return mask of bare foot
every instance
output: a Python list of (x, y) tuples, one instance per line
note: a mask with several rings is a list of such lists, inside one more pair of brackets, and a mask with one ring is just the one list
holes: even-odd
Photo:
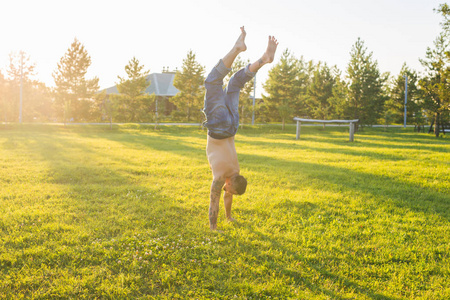
[(240, 26), (241, 32), (241, 33), (238, 39), (235, 44), (234, 49), (238, 52), (242, 52), (246, 51), (247, 47), (245, 43), (246, 32), (244, 28), (244, 26), (242, 26), (241, 28)]
[(268, 46), (265, 53), (263, 55), (261, 59), (262, 60), (264, 64), (273, 62), (275, 53), (278, 45), (278, 43), (274, 36), (269, 36)]
[(230, 222), (236, 222), (236, 219), (235, 219), (231, 217), (230, 217), (226, 219)]

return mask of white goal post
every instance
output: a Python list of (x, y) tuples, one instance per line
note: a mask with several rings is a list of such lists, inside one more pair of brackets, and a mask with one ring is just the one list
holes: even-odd
[(322, 120), (310, 119), (306, 119), (295, 117), (293, 121), (297, 121), (296, 132), (296, 139), (298, 140), (300, 137), (301, 124), (302, 122), (311, 123), (323, 123), (321, 124), (330, 123), (349, 123), (349, 141), (352, 142), (354, 141), (354, 135), (355, 127), (354, 123), (358, 122), (359, 120), (360, 119), (350, 120)]

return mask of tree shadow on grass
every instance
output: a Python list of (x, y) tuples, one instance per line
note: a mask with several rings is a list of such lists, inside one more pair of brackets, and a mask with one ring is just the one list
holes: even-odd
[[(316, 185), (318, 189), (331, 190), (337, 192), (355, 191), (357, 193), (370, 195), (380, 206), (385, 202), (393, 203), (397, 206), (416, 212), (427, 214), (437, 214), (448, 221), (450, 219), (448, 195), (444, 192), (438, 192), (413, 184), (404, 182), (380, 175), (362, 173), (342, 168), (317, 164), (277, 159), (265, 156), (244, 154), (247, 169), (261, 170), (259, 162), (264, 160), (267, 173), (276, 174), (276, 178), (293, 178), (294, 173), (298, 172), (310, 179), (322, 182)], [(247, 222), (239, 227), (246, 227), (242, 229), (257, 236), (255, 240), (269, 241), (272, 246), (267, 248), (277, 249), (294, 258), (332, 282), (336, 282), (371, 299), (400, 299), (395, 297), (383, 295), (381, 291), (375, 291), (365, 286), (361, 286), (357, 282), (329, 271), (327, 267), (311, 258), (306, 257), (285, 247), (289, 242), (283, 239), (283, 235), (268, 235), (261, 232), (257, 225)], [(279, 271), (300, 286), (304, 285), (314, 293), (322, 294), (335, 299), (345, 299), (324, 286), (310, 280), (294, 269), (287, 268), (273, 257), (272, 271)], [(278, 205), (271, 209), (283, 209), (308, 220), (310, 210), (318, 209), (317, 205), (285, 199)], [(248, 237), (241, 240), (239, 236), (230, 238), (237, 239), (242, 250), (255, 248), (248, 241)], [(262, 212), (258, 211), (259, 218), (266, 219), (271, 217), (270, 209)], [(251, 215), (256, 212), (243, 209), (239, 209), (243, 215)], [(255, 250), (254, 254), (262, 260), (267, 260), (264, 255)], [(332, 261), (339, 263), (338, 257), (332, 257)], [(302, 185), (302, 181), (296, 183)]]
[[(315, 258), (309, 258), (302, 255), (301, 252), (295, 252), (285, 247), (286, 241), (280, 242), (281, 236), (276, 239), (254, 228), (251, 224), (247, 224), (244, 229), (256, 238), (256, 240), (269, 242), (268, 249), (275, 249), (285, 257), (293, 258), (298, 263), (300, 268), (306, 267), (310, 270), (313, 270), (326, 280), (329, 280), (340, 285), (340, 288), (344, 287), (363, 295), (371, 299), (390, 300), (396, 300), (401, 298), (384, 295), (367, 287), (362, 286), (354, 281), (331, 272), (322, 264), (318, 262)], [(286, 265), (279, 263), (277, 257), (268, 257), (267, 253), (262, 254), (247, 238), (243, 239), (239, 236), (234, 236), (224, 233), (228, 239), (239, 246), (238, 251), (251, 252), (252, 256), (256, 256), (256, 260), (261, 261), (270, 261), (270, 272), (279, 273), (291, 279), (295, 284), (299, 288), (305, 287), (311, 291), (316, 295), (324, 295), (333, 299), (347, 299), (347, 297), (342, 297), (332, 290), (317, 282), (310, 279), (299, 271), (292, 268), (286, 268)], [(337, 258), (333, 256), (333, 260), (338, 262)]]
[[(247, 154), (239, 154), (245, 162), (245, 167), (255, 173), (265, 172), (274, 175), (274, 183), (280, 178), (292, 178), (295, 184), (302, 185), (306, 181), (309, 186), (337, 193), (345, 193), (366, 195), (379, 206), (383, 206), (390, 210), (391, 204), (400, 208), (426, 215), (430, 214), (437, 215), (450, 222), (450, 205), (448, 194), (444, 191), (438, 191), (382, 175), (364, 173), (339, 167), (322, 165), (317, 163), (302, 162), (280, 159), (267, 156)], [(245, 222), (237, 226), (257, 236), (252, 240), (267, 241), (271, 244), (271, 249), (279, 249), (288, 256), (292, 256), (304, 265), (314, 270), (326, 279), (335, 282), (371, 299), (400, 299), (395, 297), (383, 295), (381, 291), (377, 291), (365, 286), (361, 286), (358, 282), (332, 272), (322, 263), (318, 263), (315, 259), (303, 256), (301, 251), (297, 253), (285, 246), (290, 243), (284, 239), (282, 235), (268, 235), (259, 230), (257, 225)], [(276, 257), (272, 258), (271, 270), (275, 273), (279, 271), (300, 286), (305, 286), (315, 294), (321, 294), (336, 299), (345, 299), (323, 285), (319, 285), (315, 282), (310, 280), (294, 269), (286, 268), (286, 264), (278, 263)], [(319, 209), (313, 204), (296, 202), (286, 198), (280, 204), (269, 209), (257, 212), (259, 218), (266, 219), (271, 218), (271, 210), (284, 209), (289, 212), (307, 219), (309, 210)], [(244, 234), (245, 238), (229, 234), (229, 239), (234, 239), (240, 246), (241, 251), (246, 252), (250, 251), (252, 255), (257, 256), (256, 260), (267, 261), (266, 254), (260, 253), (248, 239), (248, 236)], [(252, 215), (257, 213), (253, 210), (239, 209), (242, 215)], [(332, 259), (335, 263), (339, 263), (339, 258), (333, 255)], [(301, 178), (295, 177), (296, 174), (301, 174)], [(270, 185), (267, 180), (263, 183)], [(265, 166), (260, 166), (263, 161)], [(356, 263), (355, 268), (359, 268)]]
[[(442, 148), (433, 146), (450, 145), (450, 140), (441, 138), (437, 139), (432, 135), (420, 133), (405, 132), (398, 129), (389, 129), (385, 132), (380, 129), (374, 129), (368, 128), (355, 133), (355, 142), (357, 145), (358, 142), (365, 143), (369, 141), (375, 141), (405, 144), (418, 144), (426, 149), (431, 150), (442, 151)], [(311, 141), (316, 142), (321, 141), (325, 141), (339, 144), (344, 143), (352, 143), (348, 141), (348, 126), (336, 127), (327, 127), (324, 130), (322, 127), (312, 126), (302, 127), (300, 141)], [(295, 138), (295, 131), (287, 129), (286, 131), (276, 130), (272, 133), (276, 133), (275, 139), (283, 139), (296, 141)], [(264, 137), (268, 135), (262, 129), (252, 132), (238, 131), (244, 135), (259, 137)], [(401, 147), (414, 149), (415, 145), (398, 145), (400, 149)], [(381, 144), (373, 143), (377, 146)]]
[[(431, 152), (450, 153), (450, 151), (444, 146), (449, 145), (450, 145), (450, 143), (435, 143), (433, 144), (429, 143), (425, 143), (421, 140), (417, 141), (415, 145), (409, 145), (401, 144), (401, 142), (406, 142), (403, 140), (398, 140), (399, 144), (391, 145), (393, 144), (385, 144), (381, 143), (369, 142), (368, 140), (364, 140), (366, 141), (361, 142), (362, 145), (377, 148), (381, 148), (398, 149), (400, 150), (407, 149), (419, 151), (425, 150)], [(441, 147), (435, 146), (429, 146), (432, 145), (442, 145)], [(370, 138), (371, 142), (375, 139)]]
[(353, 145), (341, 143), (332, 143), (331, 146), (325, 147), (315, 147), (305, 143), (300, 144), (296, 143), (279, 143), (275, 147), (273, 143), (262, 141), (252, 141), (244, 140), (236, 143), (239, 147), (239, 144), (255, 146), (268, 149), (281, 149), (289, 151), (294, 151), (298, 149), (305, 150), (310, 150), (313, 152), (320, 152), (336, 154), (349, 155), (359, 157), (368, 157), (385, 160), (394, 161), (403, 160), (408, 159), (403, 156), (390, 154), (386, 154), (378, 152), (370, 151), (366, 149), (363, 150), (359, 149), (362, 145), (355, 144)]
[[(16, 287), (24, 297), (32, 298), (37, 295), (51, 294), (56, 297), (71, 298), (86, 295), (93, 297), (103, 295), (105, 290), (100, 287), (105, 282), (117, 282), (117, 274), (125, 272), (132, 277), (140, 276), (140, 272), (128, 266), (123, 267), (117, 262), (126, 254), (132, 261), (131, 250), (126, 249), (125, 243), (133, 248), (138, 241), (146, 242), (148, 239), (192, 232), (193, 227), (198, 225), (193, 222), (188, 210), (163, 194), (161, 188), (141, 184), (134, 176), (128, 176), (130, 166), (137, 166), (138, 162), (130, 160), (93, 148), (71, 135), (60, 135), (52, 133), (32, 132), (12, 133), (1, 146), (8, 152), (16, 151), (24, 156), (23, 163), (37, 165), (45, 175), (41, 180), (43, 187), (50, 186), (52, 191), (45, 197), (28, 192), (25, 197), (32, 195), (39, 199), (23, 199), (24, 207), (18, 209), (18, 215), (13, 211), (6, 228), (8, 232), (14, 232), (15, 237), (2, 240), (2, 249), (11, 254), (6, 258), (0, 259), (0, 263), (3, 267), (0, 276), (9, 275), (18, 279), (18, 283), (1, 283), (1, 287), (8, 288), (7, 295), (11, 295)], [(139, 293), (149, 288), (145, 283), (131, 281), (134, 286), (130, 298), (136, 298)], [(113, 160), (123, 159), (124, 167), (114, 168), (106, 164), (98, 164), (106, 158)], [(45, 277), (35, 276), (36, 272), (49, 272), (45, 270), (51, 270), (52, 276)], [(25, 186), (30, 190), (40, 184), (38, 180)], [(82, 279), (80, 273), (90, 277), (89, 281)], [(160, 267), (164, 262), (155, 261), (155, 265)], [(26, 223), (22, 228), (15, 223)], [(64, 288), (60, 283), (70, 283)]]
[(380, 130), (371, 130), (366, 132), (362, 132), (359, 136), (362, 140), (367, 140), (367, 139), (379, 141), (384, 141), (404, 143), (417, 143), (429, 145), (442, 145), (449, 144), (450, 142), (449, 140), (438, 138), (431, 134), (422, 133), (402, 132), (397, 130), (389, 131), (385, 132)]
[[(117, 142), (133, 149), (140, 149), (149, 150), (149, 155), (151, 155), (151, 150), (170, 152), (197, 161), (201, 161), (207, 164), (206, 157), (206, 133), (202, 133), (196, 132), (191, 129), (181, 128), (178, 131), (172, 128), (168, 131), (141, 130), (131, 131), (127, 130), (107, 131), (87, 131), (79, 132), (75, 131), (74, 133), (85, 138)], [(189, 138), (204, 138), (204, 146), (200, 147), (192, 146), (192, 142), (189, 141)], [(152, 135), (146, 134), (148, 131)]]
[[(81, 222), (105, 218), (105, 222), (113, 226), (104, 226), (96, 221), (103, 231), (91, 227), (92, 233), (109, 236), (119, 235), (132, 228), (116, 226), (112, 220), (120, 218), (118, 214), (128, 220), (135, 219), (145, 228), (150, 227), (159, 231), (164, 230), (165, 226), (154, 226), (159, 222), (166, 222), (167, 215), (171, 219), (177, 216), (180, 221), (178, 225), (182, 227), (184, 222), (189, 223), (186, 211), (166, 196), (160, 192), (161, 187), (152, 188), (141, 184), (135, 180), (135, 176), (145, 176), (145, 174), (136, 174), (132, 167), (141, 167), (139, 163), (123, 157), (100, 151), (82, 143), (71, 137), (56, 135), (52, 132), (34, 132), (30, 134), (15, 136), (5, 141), (6, 144), (18, 144), (30, 154), (29, 159), (30, 163), (45, 163), (47, 171), (45, 184), (57, 184), (70, 203), (64, 204), (71, 213), (78, 214), (83, 217), (76, 219)], [(106, 158), (113, 162), (119, 159), (127, 168), (113, 168), (106, 163), (100, 163)], [(117, 221), (117, 223), (125, 224), (126, 223)]]
[[(404, 182), (380, 175), (367, 174), (341, 168), (324, 166), (312, 163), (306, 163), (276, 159), (264, 156), (252, 157), (248, 155), (245, 160), (247, 169), (263, 171), (269, 174), (274, 174), (274, 183), (280, 178), (292, 178), (293, 183), (300, 186), (306, 182), (308, 186), (337, 193), (367, 195), (377, 206), (386, 207), (386, 213), (395, 212), (391, 209), (392, 205), (418, 213), (438, 215), (448, 221), (449, 217), (450, 202), (448, 200), (448, 194), (431, 190), (417, 185)], [(305, 203), (300, 203), (287, 199), (282, 200), (283, 207), (279, 206), (271, 207), (276, 210), (283, 209), (308, 220), (309, 215), (305, 215)], [(264, 218), (271, 218), (271, 212), (258, 212)], [(335, 217), (339, 217), (339, 210), (332, 210), (330, 213)], [(261, 161), (265, 162), (265, 170), (259, 165)], [(271, 185), (270, 179), (263, 184)], [(383, 297), (374, 296), (374, 298), (384, 299)], [(294, 177), (298, 173), (302, 177)], [(253, 188), (250, 181), (249, 189)], [(322, 215), (328, 215), (324, 211)], [(327, 212), (331, 208), (326, 208)], [(252, 211), (250, 215), (256, 212)]]
[[(297, 141), (287, 141), (284, 143), (276, 143), (264, 141), (238, 140), (236, 142), (237, 146), (240, 144), (249, 145), (267, 148), (276, 149), (294, 150), (297, 149), (307, 149), (321, 152), (341, 154), (346, 154), (354, 156), (363, 156), (372, 157), (377, 159), (390, 160), (395, 161), (409, 159), (403, 155), (385, 154), (381, 152), (371, 151), (366, 148), (360, 149), (363, 147), (370, 147), (373, 149), (385, 149), (398, 150), (399, 154), (403, 149), (411, 150), (415, 150), (419, 153), (424, 150), (427, 151), (439, 153), (450, 153), (450, 150), (444, 147), (432, 146), (427, 143), (422, 143), (415, 145), (405, 145), (401, 144), (406, 140), (399, 140), (397, 144), (387, 144), (387, 145), (370, 142), (372, 140), (372, 136), (366, 140), (354, 142), (353, 143), (336, 139), (317, 140), (313, 137), (303, 139), (301, 144)], [(326, 147), (318, 147), (312, 146), (307, 142), (310, 141), (315, 145), (318, 141)], [(445, 146), (447, 143), (442, 143), (441, 145)]]
[[(360, 193), (370, 194), (379, 201), (391, 201), (400, 207), (405, 207), (417, 212), (438, 214), (447, 220), (450, 220), (450, 205), (448, 194), (444, 191), (435, 191), (425, 187), (382, 175), (364, 173), (344, 168), (333, 166), (302, 162), (278, 159), (272, 157), (256, 155), (242, 154), (240, 155), (245, 161), (246, 168), (257, 171), (261, 168), (259, 162), (264, 161), (269, 173), (278, 174), (283, 174), (284, 177), (289, 178), (298, 173), (313, 179), (323, 182), (323, 189), (328, 190), (333, 190), (337, 192), (350, 191), (356, 191)], [(302, 181), (297, 183), (301, 185)]]
[[(273, 168), (273, 173), (282, 172), (288, 179), (292, 174), (293, 170), (303, 175), (323, 181), (327, 187), (327, 182), (340, 189), (368, 193), (378, 198), (385, 199), (391, 199), (400, 206), (406, 206), (416, 210), (427, 212), (438, 212), (447, 219), (450, 206), (446, 193), (429, 190), (421, 186), (401, 181), (397, 179), (381, 175), (363, 173), (339, 167), (293, 161), (258, 155), (239, 153), (239, 159), (244, 162), (246, 168), (259, 173), (262, 167), (261, 162), (265, 161), (264, 168)], [(131, 184), (130, 178), (110, 169), (106, 166), (95, 167), (95, 156), (110, 157), (111, 153), (103, 153), (82, 144), (69, 139), (58, 138), (50, 133), (36, 133), (28, 137), (37, 146), (29, 151), (41, 153), (42, 158), (50, 163), (54, 173), (53, 178), (58, 182), (72, 182), (86, 183)], [(207, 162), (204, 149), (189, 145), (187, 141), (164, 138), (159, 135), (154, 136), (128, 135), (123, 136), (115, 134), (104, 137), (103, 133), (92, 133), (88, 131), (85, 136), (91, 138), (115, 141), (131, 147), (141, 147), (145, 149), (171, 152), (188, 158), (206, 166)], [(343, 149), (341, 153), (359, 156), (368, 156), (376, 159), (397, 160), (401, 158), (375, 153), (366, 154), (365, 150), (358, 151), (356, 147)], [(89, 157), (87, 164), (71, 162), (67, 155), (67, 147), (71, 147), (74, 151), (78, 151)], [(291, 149), (291, 145), (279, 143), (274, 146), (274, 144), (258, 141), (241, 141), (237, 143), (274, 148)], [(111, 157), (111, 160), (119, 159), (129, 165), (138, 166), (138, 163), (123, 157)], [(340, 153), (341, 150), (325, 149), (314, 147), (307, 147), (313, 151)], [(403, 199), (403, 195), (411, 195), (409, 199)]]

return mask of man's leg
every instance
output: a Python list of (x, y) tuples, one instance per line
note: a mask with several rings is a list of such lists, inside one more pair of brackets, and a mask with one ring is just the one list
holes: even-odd
[(228, 73), (231, 69), (231, 67), (235, 59), (239, 54), (247, 49), (245, 43), (245, 39), (246, 33), (243, 26), (241, 29), (241, 34), (233, 47), (219, 62), (208, 75), (205, 81), (206, 88), (211, 87), (211, 88), (216, 87), (220, 87), (222, 90), (223, 83), (223, 79)]
[(226, 68), (221, 60), (211, 71), (208, 75), (205, 80), (205, 87), (206, 91), (205, 96), (205, 103), (204, 108), (205, 114), (213, 110), (215, 105), (220, 103), (224, 101), (223, 88), (223, 80), (226, 75), (231, 71), (231, 68)]
[(273, 62), (275, 53), (278, 45), (278, 43), (274, 36), (269, 36), (268, 46), (265, 52), (261, 58), (255, 62), (250, 65), (249, 68), (250, 72), (257, 72), (260, 68), (266, 64)]
[(238, 111), (239, 103), (239, 95), (240, 91), (248, 81), (252, 80), (256, 73), (260, 68), (266, 64), (273, 62), (278, 43), (276, 39), (272, 36), (269, 36), (268, 46), (265, 52), (260, 59), (235, 73), (231, 78), (226, 89), (226, 100), (227, 106), (234, 115), (237, 116), (239, 115)]
[(210, 229), (212, 230), (216, 230), (217, 228), (217, 221), (219, 209), (220, 196), (222, 191), (222, 188), (225, 182), (225, 180), (217, 179), (219, 180), (213, 180), (211, 187), (210, 197), (209, 216)]
[(246, 34), (244, 27), (244, 26), (240, 28), (241, 30), (241, 34), (233, 47), (230, 51), (230, 52), (225, 55), (222, 60), (226, 68), (231, 68), (232, 65), (237, 56), (242, 52), (244, 52), (247, 48), (245, 44), (245, 40)]
[(205, 108), (204, 110), (207, 114), (208, 110), (207, 108), (208, 102), (215, 103), (225, 99), (223, 99), (223, 80), (226, 75), (231, 71), (231, 67), (238, 54), (246, 50), (245, 39), (246, 33), (243, 26), (241, 29), (241, 33), (238, 39), (233, 47), (219, 62), (208, 75), (205, 81), (206, 94), (205, 97)]
[(246, 67), (241, 69), (231, 76), (231, 77), (226, 88), (226, 92), (229, 96), (230, 99), (232, 93), (239, 93), (240, 91), (248, 81), (251, 81), (254, 77), (256, 73), (257, 72), (250, 72), (250, 64)]
[[(278, 43), (276, 39), (272, 36), (269, 36), (268, 46), (265, 52), (262, 57), (255, 62), (240, 70), (233, 75), (230, 80), (227, 89), (227, 93), (235, 93), (240, 91), (244, 87), (245, 83), (251, 80), (259, 69), (266, 64), (273, 62), (275, 53)], [(236, 106), (236, 103), (231, 104)]]
[(246, 33), (243, 26), (241, 29), (241, 33), (235, 44), (231, 50), (224, 56), (208, 75), (205, 81), (205, 86), (206, 90), (205, 97), (204, 108), (203, 110), (205, 114), (208, 122), (204, 125), (209, 128), (207, 124), (211, 124), (211, 118), (215, 118), (211, 114), (217, 106), (226, 105), (225, 95), (223, 89), (223, 80), (226, 75), (231, 71), (231, 66), (238, 54), (246, 50), (245, 39)]
[(235, 220), (231, 215), (231, 211), (233, 195), (231, 193), (225, 192), (224, 195), (224, 204), (226, 216), (227, 220), (230, 221), (234, 222)]

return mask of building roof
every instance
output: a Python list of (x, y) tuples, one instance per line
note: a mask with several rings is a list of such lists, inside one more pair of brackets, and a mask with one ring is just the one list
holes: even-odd
[[(174, 96), (180, 91), (172, 85), (175, 77), (175, 73), (150, 73), (146, 78), (147, 81), (150, 81), (150, 86), (146, 89), (146, 93), (150, 94), (154, 94), (157, 96)], [(117, 86), (113, 86), (105, 89), (107, 94), (119, 94)]]

